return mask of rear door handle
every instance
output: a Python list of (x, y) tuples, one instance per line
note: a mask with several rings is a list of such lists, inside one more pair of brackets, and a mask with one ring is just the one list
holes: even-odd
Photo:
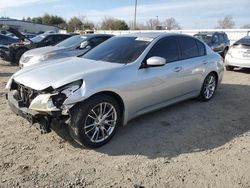
[(205, 65), (208, 64), (207, 60), (205, 60), (201, 62)]
[(182, 69), (182, 67), (175, 67), (174, 70), (176, 72), (180, 72)]

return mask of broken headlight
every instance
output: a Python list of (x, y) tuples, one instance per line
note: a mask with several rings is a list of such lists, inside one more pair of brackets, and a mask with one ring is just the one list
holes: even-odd
[(61, 87), (55, 90), (53, 93), (49, 94), (41, 94), (36, 97), (31, 103), (29, 108), (38, 111), (56, 111), (60, 110), (61, 107), (65, 100), (82, 86), (83, 80), (79, 80), (77, 81), (76, 81)]
[(57, 95), (53, 95), (52, 98), (53, 103), (56, 107), (60, 108), (66, 99), (76, 91), (82, 86), (83, 80), (79, 80), (74, 82), (73, 82), (57, 89), (56, 92), (58, 93)]

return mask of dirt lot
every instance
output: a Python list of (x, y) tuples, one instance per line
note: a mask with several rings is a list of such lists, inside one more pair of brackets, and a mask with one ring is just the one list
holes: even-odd
[(0, 187), (134, 187), (223, 187), (227, 188), (234, 187), (250, 187), (250, 82), (250, 70), (238, 70), (234, 72), (225, 72), (224, 80), (212, 101), (205, 103), (194, 100), (190, 100), (138, 118), (129, 123), (125, 128), (121, 128), (111, 142), (99, 149), (91, 150), (79, 147), (70, 138), (65, 127), (56, 130), (49, 134), (41, 135), (34, 127), (29, 125), (25, 120), (13, 114), (6, 103), (4, 95), (4, 89), (7, 79), (19, 68), (11, 66), (1, 61), (0, 66), (0, 172)]

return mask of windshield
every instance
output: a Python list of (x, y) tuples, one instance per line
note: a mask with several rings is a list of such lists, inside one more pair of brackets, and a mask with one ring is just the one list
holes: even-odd
[(212, 39), (212, 35), (202, 34), (198, 34), (194, 35), (194, 37), (206, 43), (210, 43)]
[(104, 61), (108, 62), (125, 64), (130, 63), (136, 60), (142, 53), (152, 40), (151, 38), (130, 37), (115, 37), (108, 40), (95, 48), (82, 57), (83, 58), (100, 61)]
[(78, 44), (80, 45), (80, 43), (81, 43), (87, 39), (87, 38), (86, 36), (76, 35), (77, 36), (73, 36), (57, 44), (56, 46), (60, 47), (64, 47), (69, 48), (67, 47), (72, 47)]
[(30, 40), (35, 43), (41, 42), (45, 37), (45, 35), (39, 35), (31, 39)]
[(243, 45), (250, 46), (250, 37), (245, 37), (237, 41), (234, 45)]

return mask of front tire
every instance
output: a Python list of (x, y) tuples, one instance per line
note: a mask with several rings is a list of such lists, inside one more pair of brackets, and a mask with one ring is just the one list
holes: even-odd
[(210, 73), (205, 79), (203, 83), (203, 85), (200, 92), (199, 99), (206, 102), (207, 101), (211, 100), (214, 95), (215, 92), (217, 87), (217, 75), (216, 77), (215, 73)]
[(90, 148), (94, 148), (99, 147), (107, 143), (114, 135), (118, 127), (121, 123), (121, 111), (118, 102), (114, 98), (110, 96), (105, 94), (101, 94), (90, 98), (82, 103), (78, 104), (71, 112), (71, 117), (70, 121), (69, 130), (71, 137), (79, 144), (86, 147)]
[(229, 71), (233, 71), (234, 69), (234, 67), (232, 66), (225, 66), (226, 70)]

